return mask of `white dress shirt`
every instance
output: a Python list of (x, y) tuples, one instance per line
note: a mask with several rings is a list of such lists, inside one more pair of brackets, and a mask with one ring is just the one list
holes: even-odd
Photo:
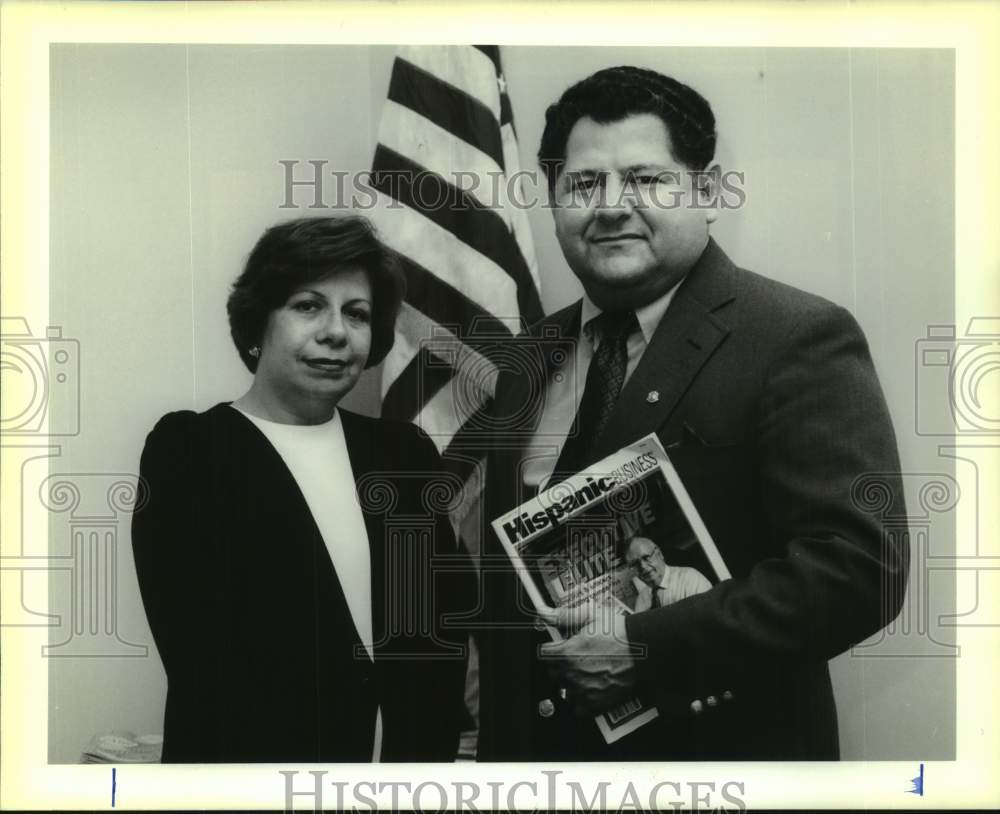
[[(690, 596), (710, 590), (712, 586), (708, 579), (697, 569), (689, 567), (666, 565), (664, 575), (657, 590), (659, 595), (659, 603), (656, 607), (666, 606)], [(635, 576), (633, 580), (638, 592), (635, 604), (634, 612), (638, 613), (654, 607), (652, 588)]]

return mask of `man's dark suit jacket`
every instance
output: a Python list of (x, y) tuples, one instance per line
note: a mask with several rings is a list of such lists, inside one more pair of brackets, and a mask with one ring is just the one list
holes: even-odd
[(370, 542), (375, 663), (362, 646), (326, 547), (301, 491), (276, 450), (252, 422), (224, 403), (202, 413), (168, 413), (147, 437), (140, 471), (148, 490), (148, 504), (133, 516), (133, 544), (139, 582), (148, 620), (168, 677), (163, 762), (370, 762), (377, 705), (382, 705), (384, 761), (453, 761), (463, 703), (464, 661), (457, 636), (440, 625), (440, 615), (451, 611), (461, 599), (448, 574), (439, 574), (438, 555), (454, 554), (454, 538), (445, 512), (427, 502), (440, 466), (435, 448), (410, 425), (377, 420), (339, 411)]
[[(827, 661), (884, 626), (900, 610), (908, 565), (908, 550), (884, 536), (884, 512), (905, 515), (894, 433), (863, 334), (849, 312), (825, 300), (735, 267), (712, 240), (677, 292), (595, 447), (594, 461), (651, 432), (657, 432), (734, 578), (703, 594), (628, 618), (629, 640), (646, 648), (637, 665), (641, 692), (658, 706), (660, 718), (610, 747), (604, 745), (591, 718), (576, 719), (534, 654), (540, 635), (531, 629), (529, 605), (492, 532), (483, 587), (490, 626), (483, 653), (480, 758), (498, 760), (677, 759), (836, 759), (839, 755), (837, 720)], [(551, 371), (560, 338), (579, 335), (580, 303), (541, 321), (521, 343), (523, 358), (537, 361), (501, 375), (493, 423), (504, 430), (488, 464), (486, 517), (493, 519), (530, 496), (520, 493), (523, 446), (539, 416), (544, 385), (536, 371)], [(537, 705), (545, 698), (555, 702), (556, 714), (543, 718)], [(691, 710), (695, 699), (702, 701), (703, 712)]]

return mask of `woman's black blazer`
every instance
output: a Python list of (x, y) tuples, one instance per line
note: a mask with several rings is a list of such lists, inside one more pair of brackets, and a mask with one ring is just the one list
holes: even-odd
[(146, 440), (140, 472), (147, 502), (133, 517), (132, 536), (138, 579), (149, 623), (167, 674), (163, 762), (343, 762), (371, 760), (376, 707), (383, 709), (383, 761), (451, 761), (455, 755), (462, 712), (465, 628), (453, 618), (468, 598), (447, 513), (450, 490), (433, 443), (408, 424), (368, 418), (340, 410), (346, 441), (370, 542), (375, 656), (373, 663), (361, 643), (323, 540), (305, 500), (282, 458), (252, 421), (224, 403), (202, 413), (174, 412), (161, 419)]

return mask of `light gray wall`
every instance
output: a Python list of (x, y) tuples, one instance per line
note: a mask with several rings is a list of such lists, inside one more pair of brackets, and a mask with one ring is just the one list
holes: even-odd
[[(50, 467), (55, 473), (135, 473), (145, 433), (167, 409), (202, 409), (240, 395), (250, 382), (229, 340), (224, 308), (227, 289), (257, 236), (270, 223), (311, 211), (279, 209), (285, 193), (280, 159), (326, 159), (331, 169), (368, 169), (394, 51), (389, 47), (87, 45), (54, 45), (51, 54), (51, 322), (81, 344), (80, 435), (68, 439)], [(810, 49), (632, 49), (504, 47), (503, 56), (525, 168), (532, 168), (545, 108), (569, 83), (602, 66), (631, 63), (656, 68), (691, 84), (710, 100), (719, 120), (719, 161), (746, 174), (747, 205), (723, 215), (713, 230), (722, 247), (741, 265), (828, 297), (850, 308), (866, 331), (895, 422), (905, 471), (924, 474), (954, 471), (931, 440), (914, 432), (914, 396), (923, 373), (913, 353), (928, 324), (952, 322), (954, 277), (954, 62), (946, 51)], [(954, 756), (954, 663), (925, 635), (901, 628), (879, 646), (833, 661), (844, 756), (849, 759), (946, 759)], [(165, 678), (154, 648), (148, 658), (60, 658), (50, 661), (50, 761), (73, 763), (92, 734), (116, 729), (161, 732)], [(117, 525), (117, 634), (127, 642), (152, 644), (136, 588), (126, 514)], [(580, 290), (560, 255), (547, 210), (529, 212), (543, 276), (543, 302), (549, 312), (577, 298)], [(72, 614), (68, 577), (55, 573), (50, 580), (53, 608), (65, 621), (52, 640), (65, 639)], [(367, 374), (347, 405), (373, 415), (378, 410), (377, 371)], [(68, 553), (71, 516), (51, 517), (52, 553)], [(933, 520), (933, 545), (939, 554), (955, 548), (948, 514)], [(934, 607), (942, 612), (955, 604), (953, 580), (932, 581)], [(911, 514), (918, 513), (920, 475), (907, 480)], [(908, 602), (917, 617), (928, 600), (913, 594)]]

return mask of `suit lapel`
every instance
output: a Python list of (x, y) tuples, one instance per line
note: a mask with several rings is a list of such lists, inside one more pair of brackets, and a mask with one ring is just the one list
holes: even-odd
[(729, 333), (728, 325), (720, 311), (735, 298), (735, 267), (711, 238), (705, 251), (675, 295), (641, 360), (622, 392), (605, 430), (595, 444), (594, 458), (599, 459), (662, 427), (704, 364)]

